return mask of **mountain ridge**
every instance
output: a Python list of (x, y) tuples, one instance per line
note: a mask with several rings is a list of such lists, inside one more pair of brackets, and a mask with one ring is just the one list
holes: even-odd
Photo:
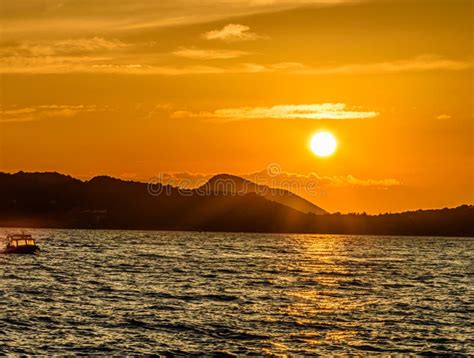
[(266, 185), (259, 184), (244, 178), (235, 175), (227, 174), (219, 174), (210, 178), (207, 183), (198, 188), (200, 190), (215, 192), (222, 192), (233, 195), (240, 195), (253, 192), (258, 194), (269, 200), (282, 204), (304, 213), (312, 213), (318, 215), (328, 214), (328, 212), (311, 202), (286, 189), (277, 188)]
[(474, 236), (474, 206), (464, 205), (453, 209), (423, 210), (392, 214), (369, 215), (363, 214), (324, 214), (304, 213), (251, 191), (235, 195), (216, 190), (204, 194), (197, 189), (184, 190), (168, 185), (157, 184), (150, 188), (147, 184), (135, 181), (126, 181), (106, 176), (100, 176), (84, 181), (57, 173), (27, 173), (21, 172), (14, 174), (0, 173), (0, 227), (39, 227), (62, 228), (102, 229), (213, 231), (293, 233), (396, 235)]

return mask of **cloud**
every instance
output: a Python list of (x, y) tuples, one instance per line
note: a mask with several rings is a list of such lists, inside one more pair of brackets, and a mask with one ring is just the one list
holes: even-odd
[(58, 41), (24, 41), (8, 44), (0, 47), (0, 73), (26, 73), (30, 74), (82, 72), (94, 72), (93, 67), (94, 64), (106, 61), (110, 61), (116, 58), (120, 58), (122, 50), (130, 46), (130, 45), (116, 39), (105, 39), (101, 37), (94, 37), (90, 38), (81, 38), (69, 39)]
[(391, 178), (374, 179), (372, 178), (358, 178), (352, 175), (326, 176), (320, 175), (314, 172), (310, 172), (305, 174), (282, 171), (275, 172), (275, 163), (265, 169), (257, 172), (241, 175), (246, 179), (262, 185), (284, 189), (306, 198), (319, 198), (321, 194), (328, 195), (328, 193), (335, 193), (342, 189), (350, 189), (352, 192), (362, 190), (369, 190), (384, 191), (399, 187), (402, 185), (397, 179)]
[(85, 53), (83, 52), (109, 51), (126, 48), (130, 45), (116, 39), (107, 39), (100, 37), (93, 37), (91, 38), (87, 38), (69, 39), (53, 42), (52, 48), (53, 52), (56, 51), (56, 53), (69, 53), (73, 52)]
[(172, 53), (176, 56), (200, 60), (223, 59), (229, 59), (241, 57), (248, 54), (248, 52), (235, 50), (229, 50), (207, 49), (185, 48), (180, 48), (180, 49)]
[(325, 103), (321, 104), (280, 105), (269, 107), (246, 107), (218, 109), (212, 112), (200, 112), (178, 111), (172, 113), (172, 118), (187, 118), (185, 117), (216, 119), (227, 121), (253, 119), (309, 119), (318, 120), (327, 119), (332, 120), (359, 119), (376, 117), (379, 113), (374, 111), (347, 110), (347, 105), (342, 103)]
[[(266, 66), (252, 63), (242, 63), (230, 66), (192, 65), (179, 66), (171, 65), (153, 65), (137, 63), (122, 63), (125, 59), (119, 58), (115, 59), (110, 57), (100, 56), (58, 56), (36, 57), (8, 57), (0, 58), (0, 73), (21, 74), (54, 74), (77, 73), (96, 73), (119, 74), (142, 75), (161, 75), (168, 76), (201, 75), (235, 74), (246, 73), (263, 73), (271, 71)], [(144, 56), (137, 54), (138, 59)]]
[(98, 63), (106, 61), (110, 61), (110, 57), (96, 56), (47, 56), (39, 57), (17, 56), (10, 56), (8, 57), (0, 57), (0, 73), (19, 74), (55, 74), (70, 73), (93, 72), (99, 72), (93, 67)]
[(353, 2), (354, 0), (206, 0), (161, 0), (157, 1), (143, 0), (99, 0), (87, 2), (87, 7), (82, 1), (62, 0), (2, 0), (1, 5), (0, 19), (2, 23), (2, 35), (6, 40), (25, 38), (50, 37), (60, 37), (64, 34), (78, 33), (87, 34), (108, 33), (116, 31), (122, 31), (211, 22), (229, 18), (296, 8), (307, 5), (316, 6), (339, 5)]
[[(273, 172), (269, 172), (268, 168), (256, 172), (236, 174), (238, 176), (262, 185), (277, 188), (285, 189), (298, 194), (307, 195), (316, 194), (310, 191), (350, 187), (355, 188), (368, 188), (380, 190), (384, 190), (403, 185), (397, 180), (392, 178), (374, 179), (360, 179), (352, 175), (338, 176), (321, 176), (314, 172), (304, 174), (281, 171), (277, 173)], [(160, 173), (155, 179), (162, 183), (182, 188), (191, 189), (199, 187), (203, 185), (216, 174), (176, 172), (174, 173)]]
[[(198, 64), (180, 66), (173, 64), (172, 60), (163, 63), (163, 57), (156, 61), (154, 56), (150, 56), (149, 48), (153, 43), (125, 43), (115, 39), (106, 39), (99, 37), (72, 39), (60, 41), (45, 41), (37, 42), (25, 41), (0, 47), (0, 73), (27, 74), (95, 73), (103, 73), (145, 75), (164, 75), (171, 76), (205, 74), (247, 74), (270, 73), (298, 75), (355, 75), (386, 74), (402, 72), (441, 71), (460, 71), (472, 69), (473, 61), (448, 59), (433, 55), (424, 55), (409, 59), (374, 63), (325, 66), (309, 66), (299, 62), (287, 61), (267, 64), (244, 62), (223, 66), (214, 66)], [(232, 59), (251, 54), (245, 51), (221, 49), (203, 49), (182, 47), (171, 54), (202, 61), (216, 59)]]
[(451, 115), (443, 114), (439, 115), (436, 118), (436, 119), (441, 120), (448, 120), (452, 118)]
[(351, 186), (372, 187), (386, 188), (389, 187), (399, 186), (401, 185), (399, 181), (395, 179), (360, 179), (355, 177), (351, 175), (345, 176), (337, 176), (328, 178), (331, 184), (331, 185), (339, 187), (344, 186)]
[(75, 54), (82, 54), (96, 52), (106, 52), (125, 48), (129, 45), (116, 39), (105, 39), (101, 37), (93, 37), (91, 38), (79, 38), (56, 41), (23, 41), (5, 46), (0, 49), (0, 55), (3, 57), (37, 57), (60, 56)]
[(228, 24), (219, 30), (215, 30), (207, 32), (202, 35), (205, 39), (210, 40), (220, 40), (228, 42), (241, 41), (247, 41), (256, 40), (262, 37), (254, 33), (249, 31), (250, 27), (244, 25), (238, 24)]
[(314, 172), (307, 173), (305, 174), (288, 172), (281, 170), (275, 172), (275, 164), (272, 164), (263, 170), (252, 173), (244, 174), (243, 177), (254, 182), (271, 186), (290, 189), (291, 188), (303, 188), (308, 186), (308, 183), (316, 184), (316, 186), (320, 188), (338, 187), (370, 187), (379, 189), (400, 186), (401, 184), (398, 180), (390, 178), (384, 179), (361, 179), (349, 174), (344, 176), (322, 176)]
[(21, 107), (14, 106), (4, 107), (0, 107), (0, 123), (17, 122), (27, 122), (45, 119), (48, 118), (56, 118), (60, 117), (65, 118), (70, 118), (82, 113), (101, 111), (107, 110), (109, 107), (100, 107), (93, 105), (39, 105), (41, 106)]
[(440, 71), (459, 71), (472, 68), (473, 64), (472, 61), (446, 59), (440, 56), (432, 55), (422, 55), (408, 59), (393, 61), (359, 64), (348, 64), (336, 66), (330, 66), (310, 67), (297, 63), (292, 63), (288, 64), (287, 70), (293, 73), (322, 75), (336, 75), (377, 74), (385, 74), (405, 72)]

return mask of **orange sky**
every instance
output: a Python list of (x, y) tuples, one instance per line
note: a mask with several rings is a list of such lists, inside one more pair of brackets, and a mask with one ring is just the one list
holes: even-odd
[[(163, 172), (176, 178), (205, 178), (214, 173), (234, 173), (251, 178), (274, 162), (283, 170), (275, 184), (292, 177), (301, 185), (297, 192), (329, 211), (374, 213), (474, 203), (473, 114), (472, 1), (391, 1), (165, 0), (97, 0), (88, 3), (78, 0), (3, 0), (0, 15), (0, 171), (56, 171), (84, 178), (102, 174), (144, 181)], [(318, 159), (307, 147), (312, 134), (323, 129), (334, 133), (340, 146), (332, 157)], [(306, 180), (316, 180), (318, 191), (309, 193), (303, 188)]]

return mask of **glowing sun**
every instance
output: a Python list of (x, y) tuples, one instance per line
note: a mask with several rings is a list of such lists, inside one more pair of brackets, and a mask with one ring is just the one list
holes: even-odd
[(310, 143), (310, 148), (314, 154), (320, 157), (326, 157), (332, 155), (335, 151), (337, 147), (337, 143), (336, 138), (329, 132), (323, 131), (317, 133), (312, 136)]

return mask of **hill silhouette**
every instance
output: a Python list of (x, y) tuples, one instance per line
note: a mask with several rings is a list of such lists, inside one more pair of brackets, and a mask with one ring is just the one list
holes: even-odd
[(213, 176), (209, 181), (198, 189), (206, 194), (217, 193), (228, 195), (240, 195), (244, 194), (255, 193), (271, 201), (273, 201), (289, 207), (304, 213), (312, 213), (318, 215), (327, 214), (327, 211), (326, 211), (307, 200), (287, 190), (276, 188), (272, 188), (266, 185), (260, 185), (253, 182), (234, 175), (224, 174)]
[(474, 236), (474, 207), (466, 205), (451, 209), (429, 210), (371, 216), (363, 214), (324, 214), (318, 215), (305, 208), (319, 208), (286, 191), (268, 189), (266, 195), (261, 195), (258, 186), (235, 176), (223, 176), (238, 185), (234, 190), (245, 184), (244, 192), (238, 194), (213, 187), (219, 177), (214, 177), (203, 187), (192, 190), (186, 190), (166, 185), (156, 184), (151, 188), (145, 183), (121, 180), (105, 176), (96, 177), (88, 181), (83, 181), (57, 173), (28, 173), (20, 172), (15, 174), (0, 173), (0, 226), (13, 227), (40, 227), (63, 228), (184, 230), (215, 231), (321, 233), (346, 234), (429, 235), (452, 236)]

